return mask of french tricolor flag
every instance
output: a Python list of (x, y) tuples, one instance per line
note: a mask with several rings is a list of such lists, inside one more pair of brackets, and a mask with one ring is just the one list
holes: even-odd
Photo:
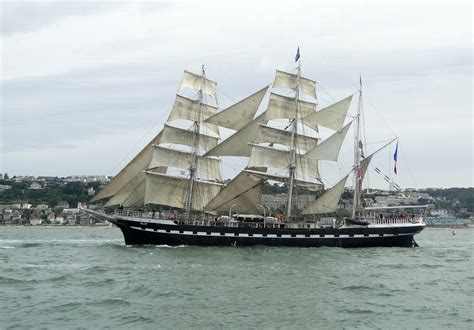
[(398, 150), (398, 140), (396, 146), (396, 147), (393, 157), (395, 163), (394, 166), (394, 173), (397, 174), (397, 166)]

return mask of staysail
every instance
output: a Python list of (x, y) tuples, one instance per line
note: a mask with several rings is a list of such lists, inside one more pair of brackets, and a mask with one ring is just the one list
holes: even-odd
[(316, 200), (305, 208), (301, 213), (305, 215), (310, 214), (318, 214), (331, 213), (336, 211), (340, 198), (344, 190), (345, 185), (348, 177), (347, 175), (334, 186), (325, 192)]
[[(305, 208), (301, 213), (307, 215), (310, 214), (319, 214), (330, 213), (335, 212), (341, 196), (344, 190), (345, 185), (349, 175), (347, 175), (342, 179), (335, 185), (322, 194), (319, 198)], [(381, 147), (365, 158), (360, 162), (360, 168), (354, 168), (355, 175), (361, 183), (364, 178), (369, 165), (374, 155), (383, 149), (394, 141), (393, 140)]]
[(254, 93), (246, 98), (231, 106), (218, 113), (211, 116), (204, 121), (207, 123), (214, 124), (226, 128), (235, 130), (239, 130), (252, 121), (269, 87), (270, 86), (266, 86), (266, 87)]
[(207, 204), (206, 209), (212, 211), (227, 211), (231, 209), (242, 212), (247, 212), (255, 210), (258, 203), (261, 199), (264, 181), (263, 179), (249, 173), (241, 172), (213, 199)]

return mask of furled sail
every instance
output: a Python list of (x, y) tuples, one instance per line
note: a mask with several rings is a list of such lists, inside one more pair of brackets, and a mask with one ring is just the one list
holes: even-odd
[(241, 129), (236, 132), (228, 138), (216, 146), (211, 150), (204, 155), (207, 156), (240, 156), (249, 157), (251, 150), (250, 142), (253, 142), (258, 131), (260, 123), (266, 123), (265, 118), (264, 120), (265, 113), (263, 113), (257, 117)]
[(331, 105), (326, 107), (319, 111), (313, 113), (303, 118), (303, 123), (312, 123), (320, 125), (337, 131), (341, 130), (342, 127), (352, 100), (352, 95), (348, 97)]
[[(282, 88), (295, 89), (297, 82), (298, 76), (295, 74), (289, 73), (282, 71), (277, 70), (274, 82), (273, 87), (278, 88)], [(304, 93), (311, 96), (316, 99), (315, 81), (308, 79), (309, 78), (300, 77), (299, 90)]]
[(184, 71), (183, 78), (178, 91), (179, 91), (185, 88), (190, 88), (198, 91), (202, 90), (202, 92), (211, 96), (217, 103), (217, 83), (206, 78), (200, 75), (195, 74), (188, 71)]
[(260, 202), (263, 189), (264, 180), (254, 175), (245, 172), (241, 172), (226, 186), (221, 191), (218, 195), (207, 204), (206, 209), (210, 211), (226, 211), (231, 208), (236, 211), (244, 212), (248, 212), (256, 209), (256, 207)]
[(330, 213), (335, 212), (341, 196), (344, 190), (345, 185), (348, 177), (348, 174), (334, 186), (325, 192), (316, 200), (305, 208), (302, 212), (302, 214), (317, 214)]
[[(180, 208), (184, 208), (185, 196), (189, 182), (188, 178), (177, 177), (161, 174), (146, 171), (145, 192), (144, 204), (160, 204)], [(202, 211), (204, 206), (218, 194), (222, 186), (221, 184), (205, 181), (197, 180), (194, 182), (196, 190), (194, 198), (196, 199), (193, 205), (193, 210)]]
[(269, 86), (268, 86), (251, 95), (235, 104), (216, 114), (206, 119), (205, 122), (231, 129), (239, 130), (249, 123), (254, 117), (260, 105), (263, 98), (268, 90)]
[[(289, 146), (291, 138), (291, 131), (260, 124), (260, 127), (255, 138), (254, 143), (274, 143)], [(296, 140), (296, 144), (297, 148), (306, 151), (316, 147), (318, 142), (318, 138), (307, 136), (302, 134), (298, 134)]]
[[(191, 130), (165, 124), (160, 141), (160, 143), (166, 143), (179, 144), (191, 147), (193, 146), (196, 133)], [(218, 138), (203, 134), (199, 134), (198, 147), (201, 152), (205, 152), (215, 147), (218, 143)]]
[(352, 122), (343, 127), (340, 132), (335, 133), (315, 147), (307, 152), (305, 155), (307, 158), (314, 159), (324, 160), (337, 161), (339, 154), (341, 148)]
[[(169, 167), (174, 167), (184, 169), (190, 169), (192, 158), (192, 154), (188, 152), (166, 148), (161, 146), (155, 145), (154, 155), (149, 166), (151, 168), (166, 166)], [(197, 166), (198, 172), (206, 176), (207, 178), (222, 181), (220, 170), (220, 160), (216, 158), (197, 156)]]

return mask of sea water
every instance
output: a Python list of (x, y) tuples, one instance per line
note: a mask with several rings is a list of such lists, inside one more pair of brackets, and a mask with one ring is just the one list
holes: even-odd
[(457, 229), (454, 236), (451, 229), (426, 229), (416, 237), (419, 248), (375, 248), (353, 249), (329, 248), (221, 247), (163, 246), (125, 247), (120, 230), (116, 228), (70, 227), (0, 227), (0, 329), (50, 328), (54, 329), (95, 328), (129, 329), (240, 328), (292, 328), (330, 329), (345, 328), (377, 328), (474, 329), (474, 308), (473, 229)]

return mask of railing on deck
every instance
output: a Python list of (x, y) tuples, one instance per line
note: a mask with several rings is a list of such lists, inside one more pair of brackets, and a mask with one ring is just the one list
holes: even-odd
[[(184, 215), (171, 212), (149, 212), (118, 209), (114, 211), (114, 215), (139, 218), (147, 222), (152, 222), (155, 220), (170, 220), (178, 224), (183, 224), (199, 226), (222, 227), (237, 227), (260, 228), (292, 228), (307, 229), (329, 227), (340, 227), (345, 221), (338, 221), (333, 218), (324, 218), (315, 220), (311, 222), (282, 222), (278, 221), (248, 222), (240, 222), (233, 219), (223, 219), (212, 216), (198, 215), (193, 219), (184, 219)], [(419, 223), (423, 221), (423, 217), (419, 215), (411, 215), (407, 214), (401, 215), (390, 215), (360, 214), (358, 219), (367, 221), (371, 224), (391, 224), (414, 223)]]

